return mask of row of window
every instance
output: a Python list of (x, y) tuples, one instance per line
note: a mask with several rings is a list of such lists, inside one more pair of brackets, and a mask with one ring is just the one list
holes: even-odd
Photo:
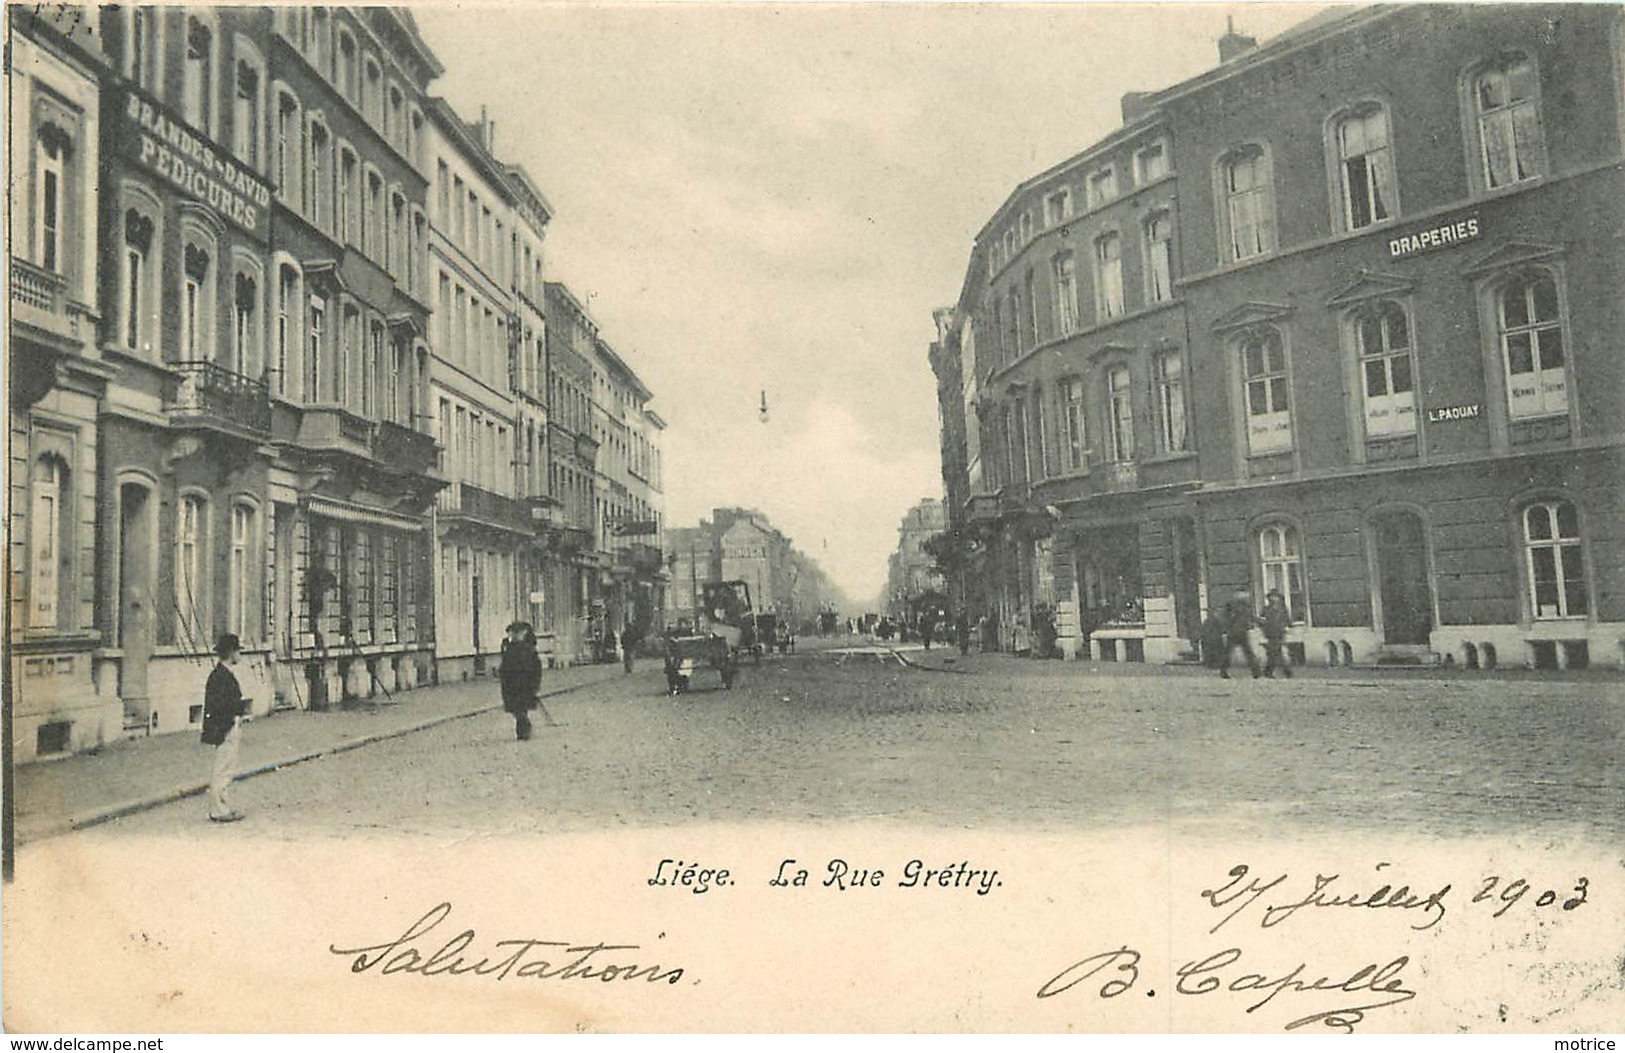
[(441, 544), (436, 641), (441, 651), (473, 650), (476, 623), (479, 627), (481, 651), (496, 651), (504, 627), (511, 620), (520, 586), (518, 565), (512, 554), (462, 545)]
[[(1495, 318), (1495, 355), (1500, 368), (1508, 420), (1515, 421), (1565, 415), (1569, 408), (1563, 321), (1557, 276), (1548, 271), (1526, 271), (1488, 287)], [(1409, 315), (1401, 303), (1377, 299), (1351, 307), (1343, 319), (1359, 419), (1365, 440), (1383, 440), (1417, 434), (1417, 353)], [(1089, 433), (1085, 423), (1090, 396), (1083, 377), (1065, 377), (1057, 383), (1052, 408), (1057, 424), (1045, 427), (1046, 397), (1040, 384), (1011, 400), (1001, 410), (994, 449), (1003, 449), (1004, 480), (1029, 480), (1087, 469)], [(1248, 454), (1264, 456), (1294, 448), (1292, 384), (1284, 329), (1267, 324), (1249, 327), (1233, 337), (1230, 346), (1238, 369)], [(1178, 453), (1191, 448), (1187, 425), (1185, 371), (1180, 351), (1168, 348), (1151, 355), (1150, 416), (1155, 428), (1153, 455)], [(1124, 462), (1136, 459), (1136, 396), (1129, 366), (1120, 362), (1100, 370), (1095, 404), (1103, 413), (1098, 460)]]
[[(491, 415), (443, 397), (439, 401), (437, 438), (440, 445), (440, 468), (448, 478), (465, 481), (494, 492), (509, 491), (514, 480), (515, 450), (509, 445), (509, 425)], [(456, 498), (451, 492), (442, 494), (442, 506), (448, 506)]]
[(500, 388), (513, 372), (509, 342), (509, 317), (501, 305), (482, 300), (444, 271), (438, 273), (438, 298), (433, 320), (437, 329), (436, 347), (439, 355), (494, 387)]
[(493, 212), (493, 203), (500, 207), (500, 201), (482, 199), (477, 189), (465, 181), (460, 173), (453, 173), (446, 159), (442, 158), (436, 162), (434, 195), (436, 227), (502, 287), (511, 288), (529, 298), (533, 304), (540, 304), (543, 284), (540, 248), (521, 236), (517, 226), (510, 232), (499, 212)]
[[(1112, 163), (1099, 164), (1084, 175), (1080, 189), (1084, 214), (1098, 210), (1118, 199), (1127, 190), (1144, 188), (1170, 175), (1170, 156), (1167, 141), (1159, 138), (1133, 150), (1128, 186), (1121, 189), (1117, 165)], [(1043, 191), (1041, 213), (1029, 208), (1016, 216), (1000, 237), (992, 242), (988, 256), (990, 280), (1019, 255), (1022, 249), (1040, 234), (1072, 219), (1074, 215), (1074, 186), (1069, 183)]]
[[(1528, 616), (1535, 621), (1587, 618), (1591, 612), (1584, 561), (1584, 547), (1576, 505), (1565, 499), (1543, 499), (1524, 505), (1518, 512), (1520, 567)], [(1286, 601), (1293, 623), (1304, 623), (1310, 620), (1311, 601), (1306, 587), (1305, 552), (1297, 526), (1283, 521), (1263, 524), (1253, 535), (1260, 585), (1263, 591), (1279, 591)]]

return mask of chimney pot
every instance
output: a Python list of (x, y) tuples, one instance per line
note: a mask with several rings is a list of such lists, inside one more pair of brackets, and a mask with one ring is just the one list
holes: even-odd
[(1121, 108), (1122, 120), (1125, 125), (1131, 124), (1147, 113), (1151, 108), (1149, 102), (1151, 92), (1126, 92), (1121, 98)]

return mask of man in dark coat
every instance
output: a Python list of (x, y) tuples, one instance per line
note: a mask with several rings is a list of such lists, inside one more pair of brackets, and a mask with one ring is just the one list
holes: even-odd
[(1225, 647), (1220, 666), (1220, 677), (1229, 679), (1229, 666), (1231, 655), (1237, 647), (1241, 648), (1253, 678), (1260, 678), (1262, 672), (1250, 639), (1249, 634), (1255, 623), (1254, 615), (1250, 597), (1246, 590), (1238, 589), (1224, 606)]
[(227, 796), (240, 753), (242, 723), (247, 722), (247, 703), (242, 694), (239, 683), (231, 668), (238, 663), (241, 643), (236, 635), (228, 633), (219, 638), (216, 649), (218, 661), (206, 681), (201, 741), (215, 747), (210, 786), (210, 820), (217, 822), (235, 822), (244, 818), (243, 814), (228, 805)]
[(1261, 627), (1264, 635), (1266, 656), (1265, 675), (1273, 678), (1276, 669), (1280, 669), (1289, 679), (1292, 675), (1290, 665), (1284, 660), (1283, 653), (1284, 638), (1291, 619), (1283, 594), (1278, 590), (1272, 589), (1267, 593), (1261, 619)]
[(508, 637), (502, 645), (500, 674), (503, 708), (515, 717), (516, 738), (521, 741), (530, 739), (532, 730), (529, 713), (536, 705), (541, 676), (541, 663), (536, 651), (534, 634), (528, 623), (516, 622), (508, 626)]
[(633, 621), (629, 620), (625, 623), (621, 637), (621, 645), (624, 671), (627, 675), (633, 673), (637, 647), (641, 640), (641, 635)]

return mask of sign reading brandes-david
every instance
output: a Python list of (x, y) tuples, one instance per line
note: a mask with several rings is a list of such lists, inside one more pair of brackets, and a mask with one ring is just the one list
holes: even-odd
[(210, 207), (226, 219), (263, 240), (268, 236), (271, 193), (270, 185), (229, 154), (199, 134), (162, 105), (134, 88), (127, 88), (117, 140), (119, 149), (183, 194)]

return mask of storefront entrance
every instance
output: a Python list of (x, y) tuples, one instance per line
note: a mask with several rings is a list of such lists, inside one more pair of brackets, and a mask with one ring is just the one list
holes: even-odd
[(1429, 582), (1425, 527), (1419, 516), (1411, 512), (1399, 511), (1381, 515), (1373, 519), (1379, 597), (1384, 643), (1391, 645), (1415, 645), (1428, 643), (1432, 628), (1432, 596)]

